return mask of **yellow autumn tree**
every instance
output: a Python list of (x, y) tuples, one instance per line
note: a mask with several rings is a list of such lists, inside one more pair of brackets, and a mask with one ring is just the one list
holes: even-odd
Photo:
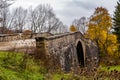
[(89, 27), (85, 36), (87, 38), (89, 38), (96, 43), (98, 47), (99, 53), (102, 53), (102, 55), (107, 55), (105, 54), (113, 55), (117, 49), (116, 43), (117, 39), (115, 35), (114, 35), (110, 32), (112, 25), (112, 20), (107, 10), (108, 9), (106, 9), (102, 7), (97, 7), (95, 10), (94, 14), (92, 15), (88, 24), (88, 28)]
[(70, 26), (70, 31), (72, 32), (76, 32), (77, 30), (75, 26), (73, 25)]

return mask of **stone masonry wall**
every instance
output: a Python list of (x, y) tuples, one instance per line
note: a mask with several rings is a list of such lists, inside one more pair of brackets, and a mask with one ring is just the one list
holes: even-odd
[(44, 37), (40, 37), (36, 38), (36, 41), (39, 42), (35, 45), (39, 45), (38, 46), (37, 48), (39, 49), (38, 53), (39, 51), (38, 55), (39, 54), (43, 47), (39, 47), (40, 44), (39, 43), (44, 42), (44, 46), (45, 44), (44, 49), (45, 49), (44, 52), (45, 50), (44, 54), (47, 56), (55, 55), (53, 56), (58, 59), (55, 59), (62, 69), (63, 70), (70, 71), (71, 67), (73, 67), (75, 65), (77, 66), (78, 65), (77, 61), (76, 48), (76, 40), (78, 39), (82, 39), (83, 41), (83, 36), (80, 32), (76, 32), (74, 33), (67, 33), (62, 35), (58, 35), (45, 38)]
[(54, 35), (49, 33), (45, 32), (47, 33), (37, 33), (27, 34), (25, 35), (21, 33), (15, 34), (1, 34), (0, 37), (0, 42), (6, 42), (11, 41), (20, 40), (31, 39), (35, 39), (35, 37), (46, 37)]
[[(78, 44), (79, 41), (82, 45), (83, 52), (83, 56), (84, 62), (83, 62), (86, 67), (93, 68), (98, 62), (99, 58), (98, 60), (98, 54), (97, 47), (92, 41), (85, 39), (81, 33), (80, 32), (76, 32), (72, 33), (68, 33), (60, 35), (53, 36), (47, 37), (36, 37), (36, 44), (38, 51), (37, 55), (40, 56), (41, 56), (41, 52), (43, 56), (44, 53), (44, 58), (48, 59), (47, 63), (48, 62), (50, 61), (54, 64), (49, 63), (53, 66), (51, 67), (53, 67), (57, 65), (63, 70), (66, 71), (74, 70), (78, 67), (79, 67), (80, 63), (78, 62), (78, 58), (81, 57), (77, 55), (82, 53), (78, 53), (79, 51), (77, 53), (77, 46), (81, 47)], [(52, 58), (52, 62), (51, 60)]]

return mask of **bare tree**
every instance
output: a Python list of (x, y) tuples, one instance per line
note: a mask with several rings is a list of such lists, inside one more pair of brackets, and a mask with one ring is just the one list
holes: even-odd
[(0, 0), (0, 27), (2, 27), (2, 29), (1, 33), (5, 33), (8, 26), (8, 23), (10, 19), (9, 18), (9, 13), (10, 15), (9, 10), (9, 6), (13, 4), (14, 0)]
[(19, 7), (15, 9), (12, 14), (13, 14), (13, 18), (12, 16), (13, 20), (13, 29), (18, 33), (24, 32), (23, 31), (23, 30), (26, 25), (26, 20), (27, 16), (26, 18), (27, 14), (27, 10), (22, 8), (23, 7)]
[(79, 19), (75, 19), (72, 23), (75, 27), (76, 25), (77, 30), (81, 32), (83, 35), (86, 31), (87, 27), (86, 23), (87, 25), (87, 21), (86, 17), (82, 17)]
[(38, 33), (43, 32), (57, 33), (57, 29), (59, 29), (59, 28), (62, 23), (56, 16), (54, 13), (52, 8), (48, 5), (43, 5), (41, 4), (34, 9), (34, 11), (30, 6), (29, 13), (29, 18), (28, 18), (30, 22), (29, 21), (30, 27), (30, 29), (34, 32), (40, 32)]
[(46, 15), (46, 8), (45, 10), (44, 6), (40, 5), (38, 6), (33, 10), (31, 7), (29, 10), (29, 22), (30, 20), (29, 24), (30, 22), (30, 27), (33, 32), (42, 32), (43, 30), (43, 26), (45, 25)]
[(64, 33), (68, 32), (68, 28), (67, 25), (65, 25), (61, 22), (58, 29), (57, 28), (57, 33)]
[(33, 10), (31, 6), (29, 9), (29, 10), (24, 9), (21, 7), (19, 7), (15, 9), (10, 12), (9, 10), (9, 6), (13, 3), (10, 3), (10, 2), (15, 0), (0, 0), (0, 27), (2, 27), (3, 28), (2, 33), (3, 33), (7, 32), (4, 30), (8, 29), (12, 30), (11, 29), (18, 33), (19, 32), (24, 32), (22, 31), (26, 28), (28, 28), (33, 32), (38, 32), (38, 33), (42, 32), (57, 33), (62, 33), (67, 31), (67, 29), (65, 25), (63, 25), (63, 23), (58, 19), (60, 18), (57, 18), (53, 10), (50, 5), (46, 5), (42, 4), (39, 5), (35, 8)]

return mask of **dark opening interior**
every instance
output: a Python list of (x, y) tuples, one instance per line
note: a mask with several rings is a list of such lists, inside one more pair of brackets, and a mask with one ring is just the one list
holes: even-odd
[(79, 41), (77, 45), (77, 54), (78, 62), (80, 67), (84, 67), (84, 57), (83, 48), (81, 42)]

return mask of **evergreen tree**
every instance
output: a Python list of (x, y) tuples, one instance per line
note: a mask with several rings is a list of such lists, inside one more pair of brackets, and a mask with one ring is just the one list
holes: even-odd
[[(114, 28), (113, 26), (114, 32), (113, 33), (117, 36), (117, 40), (119, 44), (120, 42), (120, 0), (117, 2), (117, 6), (114, 8), (116, 8), (114, 13), (113, 20), (113, 24)], [(119, 49), (120, 51), (120, 47), (119, 45)]]

